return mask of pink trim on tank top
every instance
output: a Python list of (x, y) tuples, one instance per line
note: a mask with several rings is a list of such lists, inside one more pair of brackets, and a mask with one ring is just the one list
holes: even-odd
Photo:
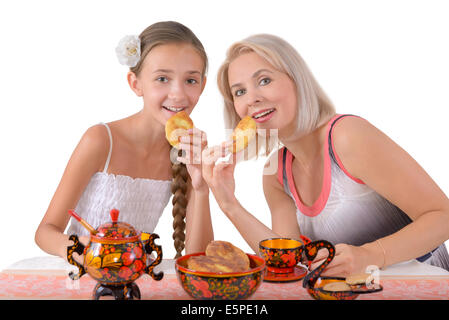
[(280, 184), (283, 185), (283, 151), (285, 147), (284, 147), (278, 150), (278, 167), (277, 178)]
[[(328, 123), (328, 125), (326, 137), (324, 145), (324, 161), (322, 189), (318, 198), (310, 207), (302, 203), (297, 192), (292, 172), (292, 167), (293, 155), (287, 148), (286, 165), (286, 169), (288, 185), (298, 207), (303, 214), (313, 217), (318, 215), (324, 208), (327, 202), (330, 193), (331, 183), (331, 159), (329, 153), (329, 145), (328, 141), (329, 133), (333, 122), (342, 115), (336, 114)], [(335, 151), (332, 137), (333, 133), (332, 131), (331, 136), (332, 145), (331, 145), (335, 158), (339, 166), (348, 177), (360, 184), (364, 184), (363, 181), (354, 177), (346, 170), (336, 152)], [(278, 176), (277, 178), (280, 184), (283, 185), (283, 150), (285, 147), (278, 150)], [(355, 115), (346, 115), (350, 117)]]
[[(338, 165), (346, 175), (354, 181), (360, 184), (366, 184), (361, 180), (359, 179), (354, 177), (346, 170), (341, 161), (338, 155), (335, 151), (334, 145), (333, 132), (335, 131), (332, 131), (331, 134), (331, 146), (336, 160)], [(342, 118), (353, 116), (351, 117), (358, 117), (354, 115), (348, 115)], [(336, 123), (342, 119), (341, 117)]]
[(291, 152), (287, 149), (286, 167), (287, 177), (289, 188), (295, 199), (297, 205), (301, 212), (306, 215), (312, 217), (317, 216), (324, 208), (327, 202), (330, 193), (331, 181), (331, 161), (329, 153), (329, 146), (328, 141), (329, 131), (331, 127), (332, 122), (340, 115), (336, 115), (328, 122), (328, 126), (325, 140), (324, 145), (324, 160), (323, 175), (322, 188), (319, 196), (315, 202), (310, 206), (303, 204), (299, 197), (296, 189), (292, 172), (292, 166), (293, 156)]

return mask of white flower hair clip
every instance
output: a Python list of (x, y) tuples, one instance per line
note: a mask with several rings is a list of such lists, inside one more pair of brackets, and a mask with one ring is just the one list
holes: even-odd
[(140, 59), (141, 52), (141, 48), (140, 37), (133, 35), (127, 35), (120, 40), (115, 50), (120, 64), (125, 65), (132, 67), (136, 66)]

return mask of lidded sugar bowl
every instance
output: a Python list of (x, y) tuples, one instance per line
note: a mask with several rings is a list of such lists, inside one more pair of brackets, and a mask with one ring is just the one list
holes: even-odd
[[(139, 232), (131, 225), (122, 221), (118, 221), (119, 211), (113, 208), (110, 212), (111, 220), (95, 229), (88, 224), (72, 210), (68, 211), (71, 215), (90, 231), (90, 242), (86, 247), (81, 243), (76, 235), (72, 235), (68, 238), (75, 243), (67, 248), (67, 258), (69, 263), (78, 267), (79, 273), (70, 272), (69, 276), (72, 280), (76, 280), (86, 273), (98, 282), (93, 293), (93, 300), (105, 295), (111, 295), (118, 299), (140, 299), (140, 291), (135, 282), (142, 274), (147, 273), (155, 280), (161, 280), (164, 272), (155, 273), (152, 269), (162, 261), (162, 248), (153, 242), (160, 237), (156, 234)], [(83, 264), (78, 263), (73, 257), (73, 252), (84, 255)], [(156, 259), (147, 261), (147, 257), (154, 251), (158, 254)]]

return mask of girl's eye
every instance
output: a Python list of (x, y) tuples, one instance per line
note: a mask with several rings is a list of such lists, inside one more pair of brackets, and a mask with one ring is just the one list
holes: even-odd
[(162, 76), (161, 76), (156, 79), (156, 80), (160, 82), (168, 82), (168, 79), (166, 77)]
[(266, 85), (270, 83), (271, 83), (271, 79), (267, 78), (263, 78), (259, 83), (261, 85)]
[(187, 82), (189, 84), (195, 84), (199, 82), (195, 79), (188, 79)]
[(243, 95), (245, 92), (245, 90), (243, 89), (238, 89), (240, 90), (236, 90), (234, 94), (236, 97)]

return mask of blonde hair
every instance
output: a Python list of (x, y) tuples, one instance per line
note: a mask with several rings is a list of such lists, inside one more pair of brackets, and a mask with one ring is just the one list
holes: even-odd
[[(198, 52), (204, 63), (202, 73), (202, 79), (206, 75), (208, 66), (208, 59), (204, 48), (201, 42), (191, 30), (185, 26), (175, 21), (165, 21), (155, 23), (146, 28), (139, 36), (141, 43), (141, 57), (136, 66), (129, 69), (138, 76), (140, 74), (145, 58), (152, 49), (159, 45), (174, 43), (189, 44)], [(173, 218), (173, 235), (174, 245), (176, 252), (175, 258), (180, 257), (185, 247), (185, 220), (188, 201), (187, 196), (188, 183), (189, 175), (185, 164), (175, 162), (172, 166), (172, 172), (173, 178), (171, 186), (171, 190), (173, 194), (172, 202), (173, 206), (172, 214)]]
[[(242, 54), (254, 52), (266, 60), (275, 68), (279, 71), (287, 74), (294, 83), (297, 91), (298, 102), (297, 125), (297, 130), (294, 135), (301, 135), (309, 133), (331, 118), (335, 113), (335, 108), (325, 93), (321, 88), (304, 61), (297, 51), (287, 42), (281, 38), (270, 34), (257, 34), (249, 37), (241, 41), (235, 43), (228, 49), (226, 57), (217, 74), (217, 81), (219, 89), (224, 99), (224, 113), (225, 127), (228, 129), (234, 128), (241, 119), (236, 112), (234, 106), (232, 93), (229, 86), (228, 70), (231, 62)], [(267, 155), (272, 150), (266, 150)], [(265, 145), (274, 145), (268, 143)]]

